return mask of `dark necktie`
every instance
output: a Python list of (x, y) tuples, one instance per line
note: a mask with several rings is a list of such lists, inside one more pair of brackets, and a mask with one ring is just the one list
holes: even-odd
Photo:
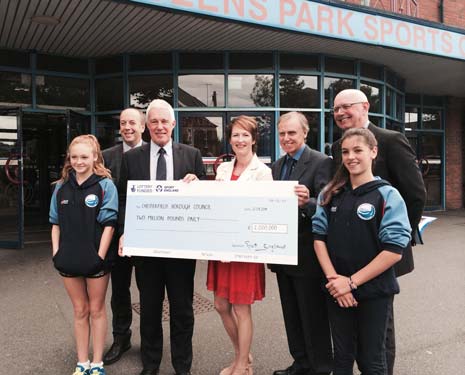
[(289, 180), (289, 178), (294, 168), (296, 161), (295, 159), (291, 157), (287, 157), (286, 164), (286, 169), (284, 174), (282, 180)]
[(165, 156), (166, 152), (164, 148), (160, 148), (158, 152), (159, 156), (158, 157), (156, 175), (156, 180), (166, 180), (167, 176), (167, 172), (166, 161)]

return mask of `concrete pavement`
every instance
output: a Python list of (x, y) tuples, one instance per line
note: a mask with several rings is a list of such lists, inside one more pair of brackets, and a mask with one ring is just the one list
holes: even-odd
[[(410, 375), (465, 374), (465, 210), (440, 213), (431, 213), (439, 219), (428, 227), (424, 235), (425, 245), (416, 247), (415, 252), (416, 272), (400, 278), (401, 294), (395, 298), (395, 308), (398, 352), (396, 375)], [(59, 275), (54, 271), (50, 257), (50, 244), (43, 243), (29, 243), (24, 250), (0, 250), (0, 375), (28, 375), (71, 374), (76, 360), (72, 323), (72, 309)], [(255, 374), (271, 375), (273, 370), (287, 367), (292, 362), (288, 352), (275, 276), (267, 271), (267, 297), (253, 306), (255, 328), (253, 348)], [(232, 358), (232, 349), (215, 310), (196, 314), (194, 338), (194, 361), (192, 371), (195, 375), (216, 375)], [(105, 367), (109, 375), (137, 375), (141, 369), (139, 358), (139, 315), (135, 313), (133, 325), (133, 347), (118, 363)], [(199, 260), (196, 275), (196, 293), (212, 301), (212, 294), (205, 289), (206, 262)], [(173, 374), (169, 352), (169, 325), (165, 322), (165, 347), (160, 375)], [(138, 302), (137, 292), (134, 284), (133, 302)], [(106, 342), (111, 343), (111, 328)]]

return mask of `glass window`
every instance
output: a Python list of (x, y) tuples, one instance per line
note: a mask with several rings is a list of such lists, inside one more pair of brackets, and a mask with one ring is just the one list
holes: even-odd
[(0, 72), (0, 105), (15, 105), (22, 106), (31, 104), (31, 76), (27, 74), (11, 72)]
[(340, 139), (342, 135), (342, 131), (337, 125), (334, 120), (333, 116), (329, 113), (325, 111), (325, 143), (324, 150), (327, 155), (331, 155), (331, 145), (339, 139)]
[(229, 58), (229, 69), (255, 70), (269, 70), (273, 69), (273, 57), (272, 53), (230, 53)]
[(439, 207), (442, 205), (441, 192), (441, 181), (442, 159), (442, 135), (424, 134), (418, 134), (419, 155), (419, 159), (427, 193), (426, 206), (433, 207)]
[(123, 107), (123, 83), (122, 78), (109, 78), (105, 79), (95, 79), (96, 95), (96, 111), (121, 110)]
[(403, 95), (399, 94), (396, 94), (396, 119), (401, 121), (403, 120), (404, 106)]
[(339, 59), (330, 57), (326, 57), (325, 60), (325, 71), (328, 72), (336, 73), (353, 75), (355, 72), (355, 66), (354, 61), (348, 60)]
[(224, 75), (184, 75), (180, 74), (178, 77), (178, 103), (179, 107), (224, 107)]
[(171, 53), (154, 53), (152, 54), (145, 54), (131, 55), (129, 58), (129, 67), (130, 71), (160, 70), (172, 70), (172, 57)]
[(49, 55), (39, 54), (37, 56), (37, 68), (42, 70), (55, 71), (86, 74), (88, 73), (88, 61), (84, 59), (66, 57)]
[(29, 68), (30, 64), (29, 54), (28, 53), (10, 50), (0, 50), (0, 65), (6, 66), (10, 66), (18, 68)]
[(395, 99), (395, 94), (392, 89), (388, 88), (386, 88), (386, 108), (385, 113), (386, 115), (394, 117), (393, 111), (394, 107), (394, 103), (393, 102)]
[(373, 79), (382, 80), (383, 78), (383, 68), (380, 66), (363, 62), (360, 64), (361, 76)]
[(223, 130), (223, 116), (195, 115), (190, 115), (186, 116), (182, 115), (180, 119), (181, 133), (181, 142), (193, 146), (200, 150), (203, 157), (216, 157), (226, 152), (223, 146), (223, 139), (224, 135)]
[(412, 104), (420, 105), (421, 103), (421, 99), (420, 95), (416, 94), (406, 94), (406, 104), (414, 105)]
[(173, 79), (172, 75), (155, 75), (147, 76), (130, 76), (129, 79), (130, 106), (138, 108), (146, 108), (151, 101), (155, 99), (163, 99), (173, 105)]
[(325, 108), (332, 108), (333, 106), (335, 96), (342, 90), (347, 89), (355, 88), (355, 82), (354, 80), (338, 78), (324, 77), (325, 101)]
[(390, 70), (386, 70), (386, 82), (393, 86), (394, 87), (396, 87), (397, 83), (397, 78), (396, 74), (395, 74), (391, 71)]
[(95, 63), (95, 70), (96, 74), (106, 74), (117, 73), (122, 72), (123, 68), (123, 61), (121, 56), (117, 56), (113, 57), (108, 57), (97, 59)]
[(360, 90), (364, 92), (367, 97), (370, 104), (370, 107), (369, 112), (374, 113), (381, 113), (381, 99), (382, 101), (381, 89), (379, 85), (370, 84), (366, 83), (361, 83), (361, 85)]
[(292, 54), (280, 53), (280, 70), (296, 70), (303, 71), (308, 70), (315, 71), (319, 70), (319, 61), (318, 56), (312, 55), (296, 54)]
[(418, 128), (418, 115), (419, 111), (418, 108), (414, 107), (408, 107), (406, 108), (405, 117), (405, 132), (409, 132)]
[(96, 136), (100, 144), (102, 150), (113, 146), (118, 143), (122, 142), (122, 139), (119, 133), (119, 114), (112, 115), (102, 115), (96, 117)]
[(318, 77), (314, 76), (293, 75), (287, 74), (282, 74), (279, 79), (280, 89), (280, 108), (320, 108), (320, 102), (318, 86)]
[(423, 105), (428, 106), (443, 106), (443, 97), (437, 96), (432, 96), (424, 95), (423, 98)]
[(36, 76), (37, 98), (37, 106), (44, 108), (60, 109), (67, 108), (77, 110), (90, 110), (89, 80), (85, 79), (81, 79), (61, 77), (40, 75)]
[(393, 120), (386, 119), (386, 128), (392, 130), (399, 132), (403, 132), (403, 128), (402, 123), (395, 121), (391, 121)]
[(273, 107), (275, 103), (274, 96), (274, 75), (262, 75), (258, 74), (256, 75), (228, 75), (228, 91), (229, 101), (228, 105), (232, 107)]
[(441, 123), (441, 110), (429, 109), (424, 109), (422, 113), (422, 128), (425, 129), (440, 129), (442, 128)]
[(208, 69), (224, 69), (223, 54), (221, 53), (181, 53), (179, 56), (179, 61), (180, 69), (190, 69), (194, 70), (201, 69), (203, 70)]

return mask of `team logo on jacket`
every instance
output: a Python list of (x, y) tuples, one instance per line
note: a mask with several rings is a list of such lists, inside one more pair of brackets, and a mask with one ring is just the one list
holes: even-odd
[(360, 219), (365, 220), (370, 220), (374, 217), (376, 212), (375, 208), (372, 204), (368, 203), (364, 203), (360, 205), (359, 205), (357, 209), (357, 214)]
[(90, 195), (86, 196), (85, 201), (86, 206), (92, 208), (97, 206), (99, 202), (97, 195), (93, 194), (88, 194)]

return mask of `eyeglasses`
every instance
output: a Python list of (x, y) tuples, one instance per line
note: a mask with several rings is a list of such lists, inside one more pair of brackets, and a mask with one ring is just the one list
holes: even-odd
[(350, 109), (353, 105), (365, 103), (366, 102), (353, 102), (355, 103), (351, 103), (343, 104), (339, 106), (332, 108), (331, 111), (332, 114), (338, 113), (341, 109), (345, 111)]

